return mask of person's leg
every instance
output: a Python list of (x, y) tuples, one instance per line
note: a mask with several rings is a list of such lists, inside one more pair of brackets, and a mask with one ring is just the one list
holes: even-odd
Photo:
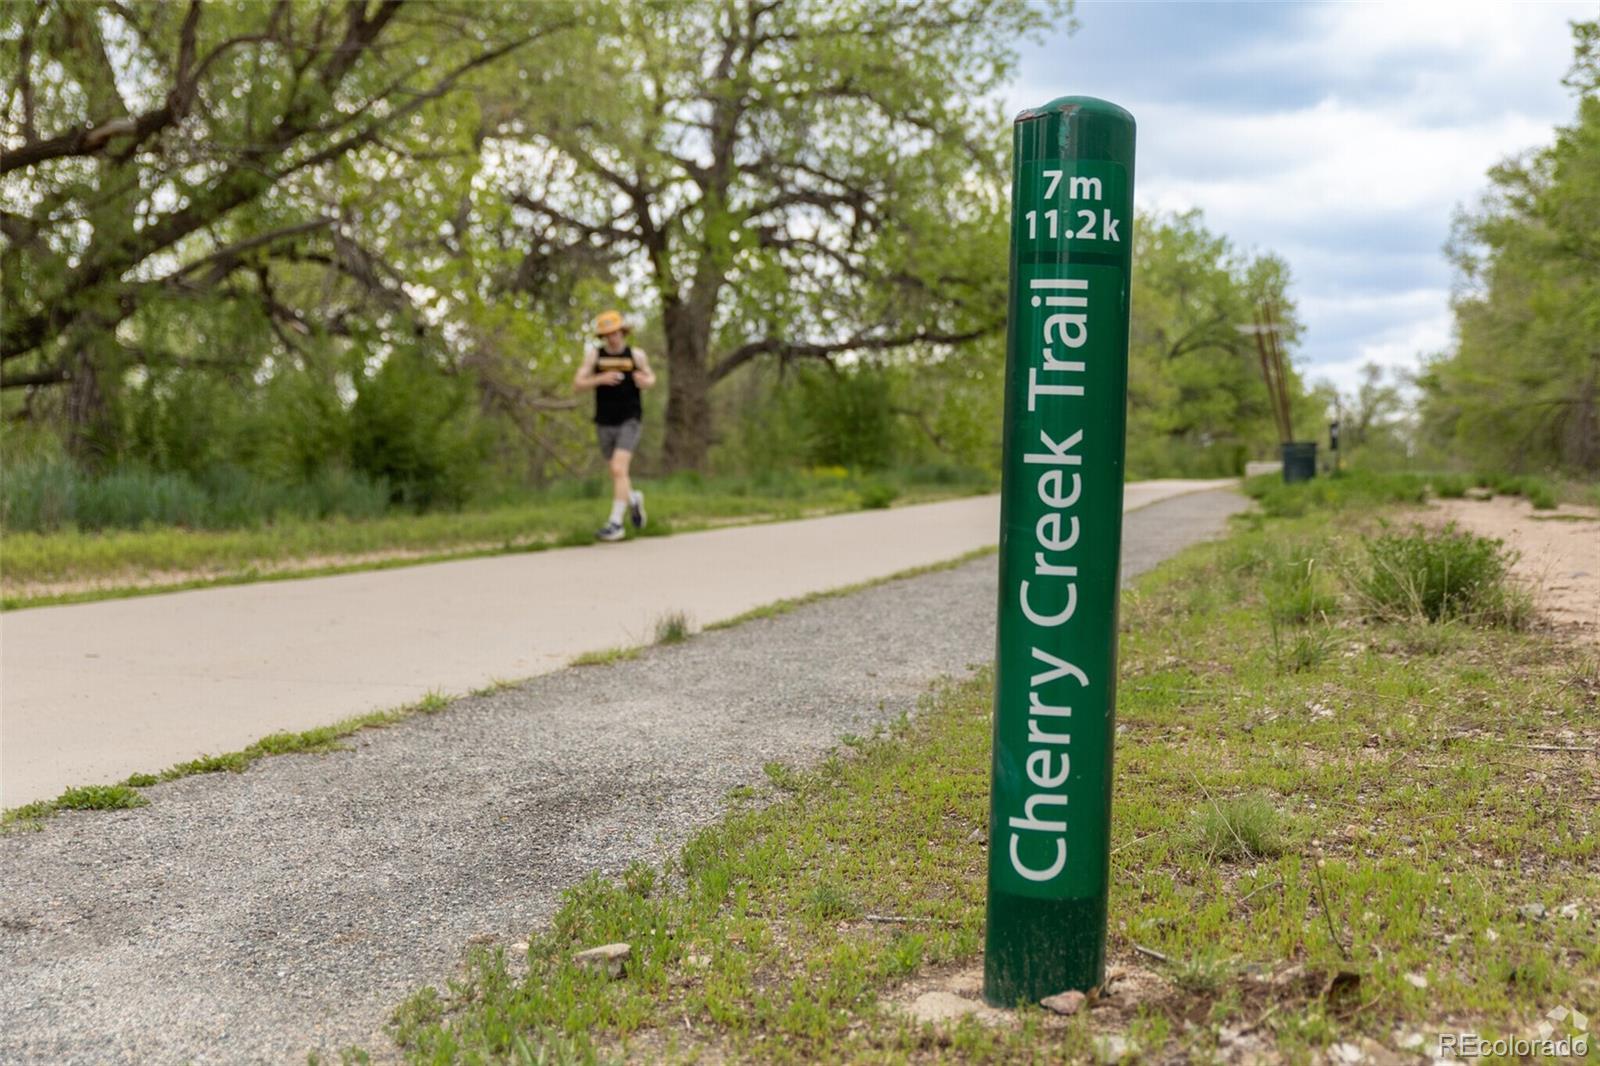
[(616, 508), (625, 508), (629, 502), (632, 489), (630, 470), (632, 451), (619, 446), (612, 453), (609, 460), (609, 469), (613, 482), (614, 520), (619, 520), (622, 512)]
[(619, 426), (616, 453), (625, 457), (620, 480), (613, 468), (614, 488), (614, 500), (624, 503), (630, 514), (632, 523), (636, 529), (642, 530), (646, 523), (643, 493), (634, 488), (630, 474), (631, 456), (635, 454), (642, 434), (642, 422), (637, 419), (631, 419)]
[[(617, 484), (618, 456), (622, 457), (620, 464), (623, 486), (628, 485), (627, 470), (631, 453), (619, 447), (619, 427), (597, 425), (597, 437), (601, 452), (612, 475), (614, 492), (618, 491)], [(621, 523), (626, 507), (626, 488), (621, 502), (614, 497), (609, 518), (597, 535), (601, 540), (614, 541), (623, 539), (624, 531)]]

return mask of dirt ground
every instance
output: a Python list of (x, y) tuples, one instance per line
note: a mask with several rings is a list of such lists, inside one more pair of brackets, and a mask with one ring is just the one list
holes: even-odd
[(1439, 521), (1452, 521), (1472, 532), (1501, 539), (1520, 554), (1513, 572), (1531, 586), (1542, 614), (1559, 629), (1566, 631), (1574, 638), (1600, 647), (1600, 514), (1594, 509), (1565, 505), (1554, 511), (1536, 511), (1522, 498), (1498, 496), (1488, 500), (1458, 499), (1436, 501), (1428, 512)]

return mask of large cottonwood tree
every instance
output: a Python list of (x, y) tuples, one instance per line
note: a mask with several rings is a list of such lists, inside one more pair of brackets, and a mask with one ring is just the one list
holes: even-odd
[(502, 116), (487, 132), (486, 146), (535, 248), (621, 252), (622, 278), (633, 281), (647, 312), (661, 316), (668, 392), (665, 458), (668, 467), (701, 467), (713, 438), (713, 387), (756, 358), (832, 360), (846, 355), (962, 343), (997, 331), (1004, 323), (1006, 142), (995, 135), (1004, 125), (993, 95), (1013, 68), (1015, 44), (1067, 10), (1015, 0), (931, 0), (910, 5), (857, 0), (703, 0), (694, 3), (642, 2), (619, 6), (584, 74), (588, 87), (581, 109), (553, 110), (538, 93), (510, 94), (484, 109)]
[[(432, 241), (460, 198), (441, 194), (441, 159), (476, 156), (469, 122), (456, 122), (449, 110), (474, 81), (513, 56), (540, 71), (563, 35), (582, 30), (582, 11), (571, 6), (376, 0), (300, 0), (124, 4), (42, 0), (1, 6), (0, 217), (5, 315), (0, 331), (0, 387), (37, 395), (65, 393), (69, 437), (79, 455), (92, 454), (107, 401), (131, 367), (222, 370), (248, 384), (264, 358), (295, 356), (303, 338), (336, 333), (369, 348), (384, 346), (386, 332), (415, 333), (423, 324), (406, 284), (415, 273), (390, 261), (392, 248), (421, 228)], [(238, 343), (208, 327), (231, 320)]]

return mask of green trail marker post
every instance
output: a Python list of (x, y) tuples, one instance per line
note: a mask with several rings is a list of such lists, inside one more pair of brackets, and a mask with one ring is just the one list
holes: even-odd
[(1019, 115), (1015, 122), (998, 631), (984, 995), (991, 1004), (1012, 1007), (1070, 989), (1086, 991), (1103, 981), (1106, 930), (1132, 243), (1135, 122), (1123, 108), (1091, 97), (1064, 97)]

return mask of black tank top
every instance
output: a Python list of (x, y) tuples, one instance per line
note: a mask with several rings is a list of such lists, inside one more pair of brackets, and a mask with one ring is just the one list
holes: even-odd
[(617, 385), (600, 385), (595, 388), (596, 403), (594, 420), (597, 424), (610, 426), (619, 425), (631, 419), (642, 419), (641, 392), (634, 380), (636, 366), (631, 347), (625, 347), (621, 353), (611, 354), (603, 346), (597, 349), (595, 373), (621, 371), (624, 375), (623, 380)]

